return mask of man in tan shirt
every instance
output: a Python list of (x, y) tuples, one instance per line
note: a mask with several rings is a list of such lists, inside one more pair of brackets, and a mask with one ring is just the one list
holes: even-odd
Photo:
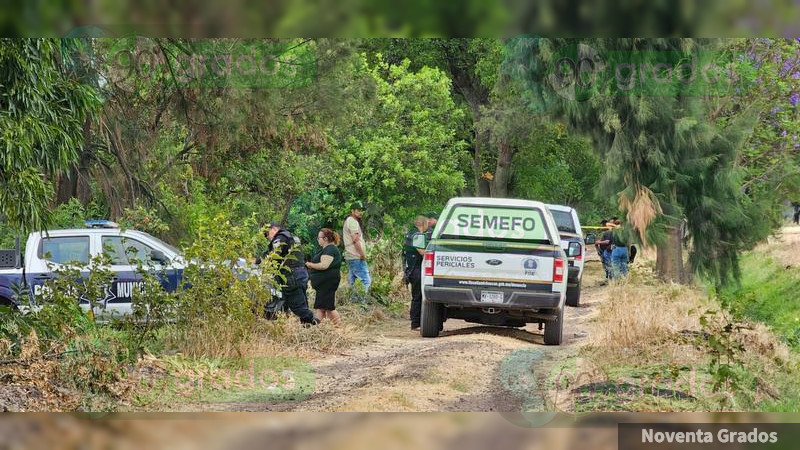
[[(344, 222), (342, 234), (345, 248), (344, 258), (347, 262), (349, 275), (348, 278), (350, 286), (353, 287), (357, 279), (361, 281), (365, 293), (369, 291), (371, 279), (366, 260), (367, 256), (363, 230), (363, 226), (361, 220), (364, 210), (364, 206), (362, 202), (356, 202), (351, 207), (351, 214), (347, 216)], [(365, 297), (358, 295), (353, 299), (363, 301)]]

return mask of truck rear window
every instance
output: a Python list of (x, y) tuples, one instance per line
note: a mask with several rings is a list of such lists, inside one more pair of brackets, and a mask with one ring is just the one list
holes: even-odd
[(576, 233), (577, 232), (573, 218), (570, 212), (556, 210), (550, 209), (559, 232)]
[(69, 237), (51, 237), (42, 239), (38, 254), (40, 258), (59, 264), (78, 263), (85, 264), (89, 263), (89, 236), (71, 236)]
[(536, 208), (514, 207), (502, 207), (467, 205), (455, 205), (444, 220), (443, 227), (439, 237), (447, 239), (492, 239), (544, 243), (550, 243), (550, 237), (547, 230), (542, 212)]

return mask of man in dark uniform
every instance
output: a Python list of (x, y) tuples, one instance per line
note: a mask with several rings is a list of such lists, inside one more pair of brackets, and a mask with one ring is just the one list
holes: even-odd
[[(308, 274), (304, 262), (304, 258), (297, 239), (279, 223), (271, 223), (269, 228), (264, 234), (269, 240), (269, 246), (263, 257), (267, 257), (271, 254), (276, 254), (280, 267), (280, 276), (276, 276), (276, 284), (281, 287), (281, 295), (287, 307), (300, 318), (301, 322), (316, 325), (318, 321), (308, 306), (306, 291), (308, 279)], [(260, 265), (261, 257), (255, 262)]]
[(794, 212), (793, 219), (794, 224), (800, 224), (800, 202), (795, 202), (791, 204), (794, 208)]
[(428, 230), (428, 218), (422, 215), (418, 215), (414, 223), (415, 227), (406, 235), (404, 242), (404, 273), (406, 280), (410, 283), (412, 296), (410, 310), (411, 329), (416, 331), (420, 326), (420, 321), (422, 301), (422, 267), (423, 257), (427, 243), (426, 234)]
[(432, 240), (432, 236), (435, 228), (438, 221), (438, 214), (434, 212), (427, 213), (428, 230), (426, 234), (426, 243), (428, 243)]

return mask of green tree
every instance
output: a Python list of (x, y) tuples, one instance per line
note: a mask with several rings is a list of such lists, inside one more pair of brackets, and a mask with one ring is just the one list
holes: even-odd
[(84, 144), (83, 132), (87, 118), (91, 117), (99, 103), (99, 98), (91, 87), (82, 83), (70, 67), (71, 59), (80, 41), (73, 39), (1, 39), (0, 44), (0, 78), (3, 82), (0, 104), (0, 145), (3, 149), (0, 153), (0, 211), (9, 225), (16, 228), (43, 229), (48, 227), (50, 202), (53, 195), (53, 187), (50, 181), (77, 159), (77, 150)]
[[(285, 218), (293, 199), (308, 190), (328, 185), (323, 167), (330, 165), (333, 154), (330, 139), (332, 131), (351, 127), (371, 106), (375, 86), (355, 48), (355, 42), (327, 39), (302, 39), (253, 41), (236, 39), (197, 40), (140, 38), (92, 40), (93, 52), (87, 55), (95, 78), (105, 80), (100, 89), (105, 100), (99, 121), (89, 130), (91, 145), (84, 149), (76, 171), (84, 177), (92, 197), (104, 201), (112, 218), (119, 218), (127, 210), (156, 209), (170, 228), (165, 237), (176, 243), (190, 236), (203, 216), (225, 211), (241, 219), (255, 214), (260, 222)], [(206, 77), (195, 83), (184, 83), (180, 61), (200, 55), (239, 53), (253, 49), (284, 58), (287, 51), (313, 56), (314, 79), (278, 75), (266, 86), (243, 84), (228, 86), (206, 67)], [(128, 64), (124, 57), (127, 52), (156, 55), (144, 62), (155, 62), (152, 67)], [(65, 201), (76, 194), (75, 189), (65, 188), (61, 200)]]
[(497, 80), (499, 63), (503, 60), (503, 49), (501, 40), (484, 38), (474, 39), (463, 38), (451, 39), (379, 39), (368, 41), (365, 46), (381, 59), (391, 64), (399, 64), (407, 58), (410, 62), (410, 70), (418, 70), (425, 66), (438, 68), (448, 74), (452, 82), (452, 93), (455, 102), (465, 105), (469, 113), (466, 117), (468, 123), (462, 138), (470, 143), (472, 176), (470, 182), (473, 192), (479, 196), (490, 196), (493, 176), (497, 158), (487, 154), (491, 149), (491, 133), (480, 125), (483, 113), (490, 103), (490, 94)]
[(517, 197), (534, 199), (550, 203), (569, 205), (579, 208), (579, 212), (592, 212), (603, 209), (604, 204), (597, 205), (597, 189), (601, 175), (601, 165), (588, 139), (568, 133), (564, 125), (559, 123), (544, 123), (531, 129), (528, 137), (515, 155), (513, 180), (511, 192)]
[(735, 123), (742, 117), (754, 117), (754, 125), (744, 142), (742, 150), (737, 156), (736, 165), (742, 169), (741, 187), (751, 202), (762, 203), (767, 214), (751, 225), (762, 232), (756, 237), (762, 237), (781, 225), (780, 213), (786, 201), (797, 201), (800, 196), (800, 42), (796, 39), (731, 39), (724, 42), (724, 49), (732, 55), (732, 59), (738, 62), (737, 72), (749, 88), (734, 91), (732, 96), (713, 99), (709, 114), (710, 118), (723, 128)]
[(397, 65), (380, 62), (371, 71), (376, 87), (377, 101), (375, 108), (364, 120), (364, 126), (355, 132), (336, 137), (338, 142), (337, 159), (339, 169), (335, 187), (343, 200), (343, 210), (354, 199), (364, 200), (395, 218), (403, 218), (432, 207), (439, 207), (464, 186), (463, 173), (458, 169), (459, 163), (466, 155), (464, 142), (459, 140), (452, 124), (462, 120), (463, 110), (457, 107), (450, 94), (451, 82), (446, 73), (434, 68), (424, 67), (414, 72), (409, 69), (409, 60)]

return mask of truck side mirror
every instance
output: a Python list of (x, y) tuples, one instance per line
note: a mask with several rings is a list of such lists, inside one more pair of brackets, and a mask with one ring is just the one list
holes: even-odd
[(574, 242), (570, 242), (567, 251), (567, 256), (570, 257), (575, 257), (581, 254), (581, 247), (580, 243)]
[(596, 236), (594, 233), (590, 233), (586, 236), (585, 241), (585, 242), (587, 245), (591, 245), (595, 244), (596, 240)]
[(153, 249), (150, 254), (150, 259), (161, 264), (165, 264), (169, 263), (169, 260), (163, 252), (159, 250)]

